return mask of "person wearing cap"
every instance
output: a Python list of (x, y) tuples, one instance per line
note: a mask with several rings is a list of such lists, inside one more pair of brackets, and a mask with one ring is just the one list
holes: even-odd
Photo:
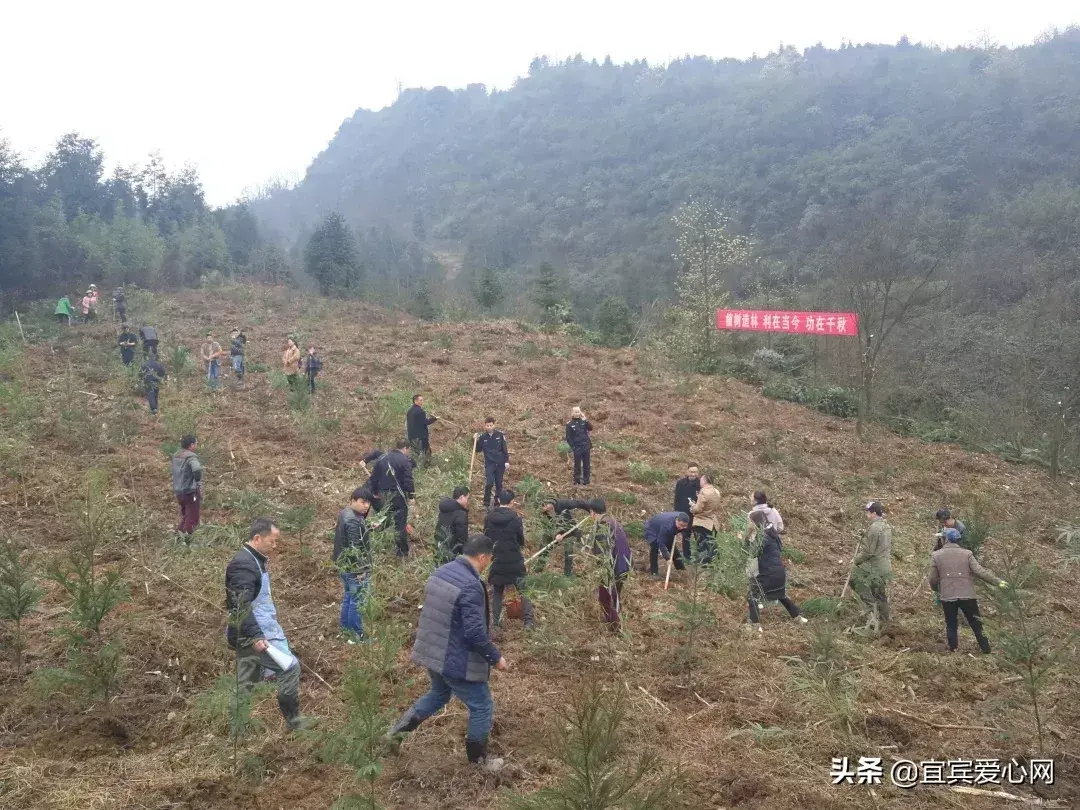
[(948, 648), (951, 653), (958, 649), (958, 615), (961, 611), (972, 630), (981, 651), (988, 654), (991, 650), (989, 642), (984, 634), (974, 584), (975, 577), (1003, 589), (1008, 587), (1007, 583), (980, 565), (971, 551), (960, 546), (962, 535), (958, 529), (950, 527), (943, 530), (944, 547), (932, 553), (928, 584), (936, 591), (944, 612)]
[(84, 324), (88, 324), (93, 320), (94, 314), (94, 298), (90, 290), (87, 291), (81, 300), (81, 305)]
[(372, 495), (368, 488), (360, 487), (353, 491), (349, 504), (340, 511), (335, 532), (332, 559), (340, 574), (344, 589), (340, 620), (341, 629), (354, 633), (358, 641), (364, 638), (361, 610), (362, 601), (366, 599), (370, 584), (371, 556), (369, 530), (366, 521), (371, 505)]
[(212, 388), (217, 388), (220, 381), (220, 365), (219, 358), (225, 355), (220, 344), (214, 339), (212, 331), (208, 330), (206, 334), (206, 340), (201, 349), (201, 356), (206, 366), (207, 379), (208, 385)]
[(523, 549), (525, 545), (524, 525), (521, 516), (512, 508), (517, 497), (512, 490), (505, 490), (498, 495), (499, 506), (486, 513), (483, 533), (493, 541), (493, 561), (487, 578), (493, 592), (493, 625), (500, 628), (504, 591), (507, 586), (515, 587), (522, 607), (525, 630), (531, 629), (534, 623), (533, 603), (525, 596), (524, 590), (526, 571)]
[(966, 527), (960, 520), (952, 516), (949, 508), (942, 508), (937, 511), (936, 516), (940, 529), (935, 541), (934, 552), (943, 548), (946, 542), (944, 538), (944, 531), (948, 529), (956, 530), (959, 534), (961, 544), (966, 538)]
[[(276, 677), (279, 709), (290, 731), (306, 729), (313, 725), (314, 720), (300, 715), (299, 688), (301, 665), (290, 650), (272, 598), (269, 569), (270, 558), (276, 550), (281, 533), (271, 518), (262, 517), (254, 520), (247, 541), (228, 563), (225, 572), (226, 606), (229, 616), (226, 632), (227, 644), (237, 652), (237, 679), (242, 688), (250, 690), (268, 671)], [(292, 659), (284, 665), (267, 650), (271, 647)]]
[(631, 569), (632, 561), (632, 552), (627, 534), (622, 526), (614, 517), (606, 513), (606, 503), (601, 497), (588, 502), (589, 515), (597, 522), (594, 537), (593, 554), (604, 555), (609, 563), (601, 568), (601, 580), (597, 592), (598, 600), (604, 613), (604, 620), (609, 629), (617, 633), (621, 630), (621, 599), (623, 587)]
[(505, 672), (510, 666), (491, 639), (489, 633), (490, 612), (487, 591), (480, 577), (493, 561), (493, 541), (484, 535), (476, 534), (469, 537), (460, 556), (435, 570), (428, 579), (410, 660), (428, 670), (431, 687), (387, 732), (386, 740), (394, 750), (402, 739), (443, 708), (455, 696), (468, 708), (465, 748), (469, 762), (490, 773), (498, 772), (504, 764), (503, 759), (488, 755), (488, 742), (493, 723), (494, 704), (489, 684), (491, 667)]
[(245, 371), (245, 361), (244, 363), (245, 351), (246, 337), (239, 328), (232, 328), (230, 335), (230, 348), (229, 352), (233, 371), (238, 384), (242, 384)]
[(858, 578), (852, 581), (856, 586), (857, 593), (870, 610), (870, 616), (867, 626), (879, 630), (881, 623), (889, 620), (891, 614), (887, 594), (887, 582), (891, 575), (891, 542), (892, 530), (884, 516), (882, 504), (875, 501), (867, 504), (865, 510), (869, 523), (867, 530), (863, 550), (855, 557), (853, 564)]
[(680, 552), (675, 543), (675, 538), (690, 526), (690, 516), (683, 512), (664, 512), (651, 517), (644, 523), (644, 537), (650, 548), (650, 574), (653, 579), (659, 580), (659, 556), (667, 560), (673, 553), (675, 570), (684, 570), (685, 566)]
[(571, 449), (574, 457), (573, 482), (575, 486), (580, 485), (589, 486), (591, 479), (591, 433), (594, 427), (585, 417), (580, 407), (574, 406), (571, 412), (571, 417), (565, 428), (565, 440)]

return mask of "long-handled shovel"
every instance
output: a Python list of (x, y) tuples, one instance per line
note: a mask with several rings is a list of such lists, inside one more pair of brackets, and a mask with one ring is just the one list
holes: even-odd
[(675, 553), (676, 555), (676, 542), (673, 538), (673, 544), (669, 554), (667, 567), (664, 584), (664, 590), (668, 589)]
[[(557, 544), (560, 540), (556, 539), (531, 556), (525, 561), (526, 565)], [(584, 518), (569, 530), (560, 533), (563, 540), (568, 535), (583, 525), (590, 517)]]
[(474, 442), (472, 450), (472, 454), (469, 471), (469, 476), (466, 484), (471, 487), (473, 472), (475, 462), (478, 437), (474, 435)]
[(855, 564), (855, 560), (858, 556), (859, 550), (861, 546), (861, 539), (857, 544), (854, 552), (851, 565), (844, 585), (840, 597), (842, 601), (845, 597), (850, 585), (851, 580)]

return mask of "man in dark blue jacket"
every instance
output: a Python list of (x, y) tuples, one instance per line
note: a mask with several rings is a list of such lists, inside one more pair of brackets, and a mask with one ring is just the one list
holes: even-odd
[(428, 580), (411, 659), (414, 663), (427, 668), (431, 684), (429, 692), (419, 699), (391, 729), (387, 736), (395, 743), (441, 709), (455, 696), (465, 704), (469, 713), (465, 744), (468, 759), (490, 773), (498, 771), (503, 766), (503, 759), (487, 756), (487, 745), (493, 719), (494, 706), (488, 682), (492, 665), (501, 671), (508, 670), (508, 664), (489, 637), (490, 614), (487, 593), (480, 577), (493, 560), (493, 542), (484, 535), (472, 535), (465, 544), (463, 555), (435, 570)]
[(423, 408), (423, 395), (415, 394), (412, 399), (413, 404), (407, 413), (407, 437), (415, 450), (423, 455), (425, 459), (430, 456), (429, 425), (438, 420), (435, 416), (428, 417)]
[(650, 545), (650, 574), (655, 579), (659, 579), (658, 557), (662, 555), (666, 561), (671, 554), (675, 554), (674, 563), (676, 570), (684, 570), (684, 565), (681, 553), (675, 545), (675, 537), (689, 527), (691, 521), (688, 514), (680, 512), (666, 512), (655, 515), (645, 522), (644, 527), (645, 540)]
[(570, 420), (565, 427), (565, 440), (572, 450), (574, 457), (574, 471), (573, 484), (589, 486), (591, 477), (591, 439), (592, 425), (585, 417), (579, 406), (572, 409)]
[(364, 638), (361, 611), (361, 603), (366, 599), (370, 584), (370, 565), (371, 559), (370, 540), (366, 517), (370, 509), (372, 497), (370, 490), (362, 486), (352, 493), (350, 505), (342, 509), (339, 515), (334, 537), (333, 560), (337, 567), (344, 586), (344, 593), (339, 624), (342, 629), (354, 633), (359, 640)]
[(483, 455), (485, 464), (485, 476), (484, 507), (489, 508), (491, 504), (491, 496), (493, 488), (496, 494), (496, 505), (499, 505), (498, 496), (503, 490), (503, 476), (510, 466), (508, 449), (505, 436), (502, 432), (495, 429), (495, 418), (488, 416), (485, 421), (485, 432), (474, 435), (476, 450)]
[(373, 504), (378, 511), (387, 501), (393, 514), (397, 532), (396, 549), (397, 556), (403, 557), (408, 555), (408, 502), (414, 499), (413, 460), (409, 457), (410, 445), (407, 439), (399, 439), (395, 450), (380, 456), (376, 461), (367, 484), (375, 499)]

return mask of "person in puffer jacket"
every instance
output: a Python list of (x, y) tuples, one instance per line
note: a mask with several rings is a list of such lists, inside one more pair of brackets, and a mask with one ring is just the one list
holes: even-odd
[(437, 545), (436, 558), (439, 564), (443, 564), (460, 555), (468, 536), (468, 508), (470, 489), (462, 486), (454, 489), (451, 497), (442, 499), (439, 503), (439, 513), (435, 533)]
[(757, 575), (751, 577), (749, 593), (747, 598), (749, 619), (753, 630), (760, 633), (762, 629), (760, 623), (760, 611), (766, 601), (777, 601), (785, 607), (790, 617), (803, 624), (807, 623), (806, 619), (800, 615), (799, 607), (786, 595), (786, 570), (782, 561), (780, 535), (762, 512), (752, 512), (751, 517), (752, 524), (756, 530), (756, 549)]
[(488, 512), (485, 518), (484, 532), (494, 543), (494, 558), (488, 577), (493, 593), (493, 623), (496, 628), (500, 627), (504, 591), (506, 586), (513, 586), (517, 592), (521, 603), (525, 628), (530, 630), (534, 621), (533, 607), (530, 600), (524, 595), (524, 584), (526, 568), (523, 550), (525, 543), (524, 525), (521, 518), (512, 507), (517, 497), (512, 490), (505, 490), (497, 495), (498, 503), (503, 504)]
[(487, 592), (480, 577), (493, 560), (493, 542), (485, 535), (473, 535), (466, 542), (461, 556), (435, 570), (427, 582), (424, 600), (411, 657), (412, 662), (427, 668), (431, 684), (430, 691), (417, 701), (388, 732), (387, 739), (393, 746), (428, 718), (440, 711), (454, 695), (465, 704), (469, 713), (465, 744), (468, 759), (488, 772), (498, 771), (503, 766), (503, 759), (487, 756), (488, 740), (493, 720), (494, 706), (488, 681), (491, 666), (505, 672), (509, 665), (489, 637), (489, 610)]

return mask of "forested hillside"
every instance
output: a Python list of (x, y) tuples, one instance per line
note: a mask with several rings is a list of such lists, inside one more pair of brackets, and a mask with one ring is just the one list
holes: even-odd
[[(278, 191), (255, 203), (255, 212), (277, 237), (301, 243), (331, 210), (361, 233), (391, 233), (443, 256), (448, 284), (430, 274), (423, 292), (446, 299), (443, 311), (519, 312), (541, 262), (554, 265), (579, 321), (594, 325), (599, 311), (653, 312), (653, 303), (675, 297), (675, 212), (690, 199), (709, 200), (733, 220), (727, 229), (751, 237), (753, 260), (719, 269), (718, 283), (738, 304), (858, 310), (884, 343), (873, 348), (875, 393), (870, 410), (930, 438), (968, 438), (984, 446), (1008, 444), (1013, 457), (1046, 457), (1057, 430), (1069, 445), (1080, 353), (1080, 89), (1080, 29), (1071, 28), (1016, 51), (990, 46), (947, 50), (912, 44), (790, 48), (750, 61), (686, 58), (662, 67), (571, 59), (557, 65), (540, 58), (510, 90), (410, 90), (380, 113), (360, 110), (345, 123), (296, 189)], [(800, 400), (814, 382), (858, 388), (866, 381), (860, 362), (868, 347), (803, 338), (767, 344), (783, 356), (771, 363), (798, 373), (778, 394)], [(728, 354), (749, 356), (764, 343), (757, 338), (722, 343)]]

